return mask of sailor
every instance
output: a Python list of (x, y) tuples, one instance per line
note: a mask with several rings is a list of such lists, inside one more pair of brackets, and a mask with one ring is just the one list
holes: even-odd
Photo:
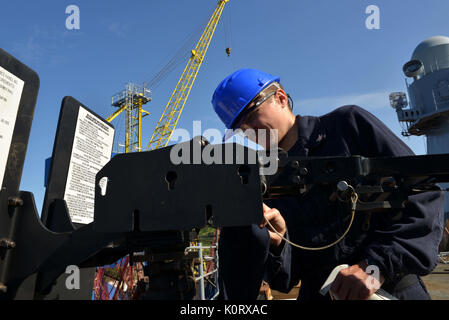
[[(262, 280), (267, 281), (272, 289), (287, 293), (301, 280), (298, 300), (312, 300), (331, 299), (330, 295), (322, 296), (318, 291), (334, 267), (341, 264), (350, 265), (339, 273), (331, 289), (332, 297), (338, 299), (366, 299), (380, 287), (400, 299), (431, 299), (420, 276), (429, 274), (437, 264), (438, 247), (442, 236), (443, 224), (443, 192), (431, 191), (409, 197), (404, 209), (393, 214), (357, 214), (349, 233), (335, 245), (323, 250), (305, 250), (292, 247), (279, 234), (293, 242), (312, 247), (325, 246), (345, 231), (344, 214), (336, 202), (330, 202), (328, 191), (316, 186), (305, 197), (297, 198), (289, 197), (267, 201), (263, 205), (264, 215), (276, 230), (277, 234), (264, 224), (245, 227), (222, 228), (219, 244), (220, 267), (219, 272), (221, 299), (257, 299)], [(292, 112), (292, 101), (280, 83), (280, 78), (256, 69), (240, 69), (225, 78), (218, 86), (213, 94), (212, 103), (215, 111), (228, 129), (277, 130), (277, 141), (255, 141), (269, 148), (274, 143), (293, 156), (340, 156), (359, 155), (367, 157), (392, 156), (410, 156), (414, 153), (378, 119), (359, 106), (344, 106), (319, 117), (296, 115)], [(376, 266), (380, 272), (376, 285), (369, 285), (366, 266)]]

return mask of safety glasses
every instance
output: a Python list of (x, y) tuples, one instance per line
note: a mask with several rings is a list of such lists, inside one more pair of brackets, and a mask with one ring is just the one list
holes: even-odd
[(259, 100), (255, 102), (255, 104), (250, 107), (245, 108), (239, 115), (234, 122), (232, 129), (235, 130), (241, 127), (252, 113), (264, 102), (277, 93), (277, 89), (266, 96)]

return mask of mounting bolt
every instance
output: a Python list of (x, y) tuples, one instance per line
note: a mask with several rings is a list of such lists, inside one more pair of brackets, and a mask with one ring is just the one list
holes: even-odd
[(290, 163), (292, 164), (291, 165), (292, 167), (297, 169), (297, 167), (298, 169), (300, 165), (299, 161), (294, 161)]
[(299, 171), (301, 176), (302, 174), (303, 176), (308, 174), (308, 169), (305, 167), (301, 167)]
[(202, 148), (203, 147), (204, 147), (210, 143), (205, 139), (205, 138), (201, 136), (199, 140), (199, 142)]
[(9, 249), (15, 248), (16, 244), (15, 242), (4, 238), (2, 239), (0, 239), (0, 247), (4, 248)]
[(291, 179), (294, 184), (299, 184), (301, 181), (301, 177), (299, 176), (293, 176)]
[(17, 197), (9, 197), (8, 200), (8, 206), (14, 207), (23, 206), (23, 200), (21, 198)]
[(7, 286), (6, 286), (2, 283), (0, 283), (0, 292), (5, 293), (7, 292)]

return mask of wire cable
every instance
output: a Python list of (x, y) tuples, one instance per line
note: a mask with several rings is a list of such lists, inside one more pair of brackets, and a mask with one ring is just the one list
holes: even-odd
[(310, 247), (302, 246), (292, 242), (279, 233), (265, 217), (265, 220), (272, 230), (274, 232), (282, 239), (287, 243), (295, 247), (305, 250), (314, 251), (323, 250), (331, 247), (335, 245), (341, 241), (347, 234), (351, 228), (353, 223), (354, 218), (355, 216), (356, 206), (355, 206), (358, 200), (358, 194), (354, 192), (351, 196), (352, 207), (351, 210), (351, 218), (348, 226), (344, 233), (335, 241), (330, 244), (324, 246), (318, 247)]

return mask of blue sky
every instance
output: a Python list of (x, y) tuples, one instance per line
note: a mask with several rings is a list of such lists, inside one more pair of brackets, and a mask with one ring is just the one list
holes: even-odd
[[(401, 131), (394, 110), (389, 106), (388, 93), (406, 90), (401, 66), (409, 60), (414, 49), (420, 42), (434, 35), (449, 35), (449, 1), (445, 0), (374, 0), (370, 1), (338, 0), (277, 0), (229, 0), (222, 21), (230, 21), (232, 54), (227, 58), (224, 25), (220, 22), (178, 125), (190, 131), (194, 120), (202, 120), (202, 129), (217, 128), (224, 131), (224, 127), (213, 112), (210, 100), (215, 87), (228, 74), (241, 67), (253, 67), (278, 75), (295, 102), (295, 112), (304, 115), (320, 115), (344, 104), (357, 104), (373, 113), (385, 123), (399, 136)], [(204, 27), (216, 4), (216, 0), (164, 1), (132, 0), (102, 1), (48, 1), (1, 0), (0, 21), (0, 46), (36, 71), (41, 82), (22, 180), (21, 189), (34, 192), (38, 210), (42, 207), (44, 192), (44, 160), (51, 156), (61, 101), (64, 96), (71, 95), (106, 119), (114, 110), (110, 103), (112, 95), (122, 90), (127, 82), (142, 83), (151, 79), (194, 31)], [(155, 126), (184, 67), (184, 62), (153, 92), (153, 100), (145, 107), (151, 114), (144, 121), (144, 142), (148, 142)], [(380, 30), (369, 30), (365, 27), (366, 7), (374, 4), (380, 8)], [(66, 6), (76, 4), (80, 10), (80, 30), (66, 30)], [(425, 154), (425, 140), (421, 137), (402, 138), (418, 154)], [(113, 122), (118, 130), (124, 130), (120, 122)]]

